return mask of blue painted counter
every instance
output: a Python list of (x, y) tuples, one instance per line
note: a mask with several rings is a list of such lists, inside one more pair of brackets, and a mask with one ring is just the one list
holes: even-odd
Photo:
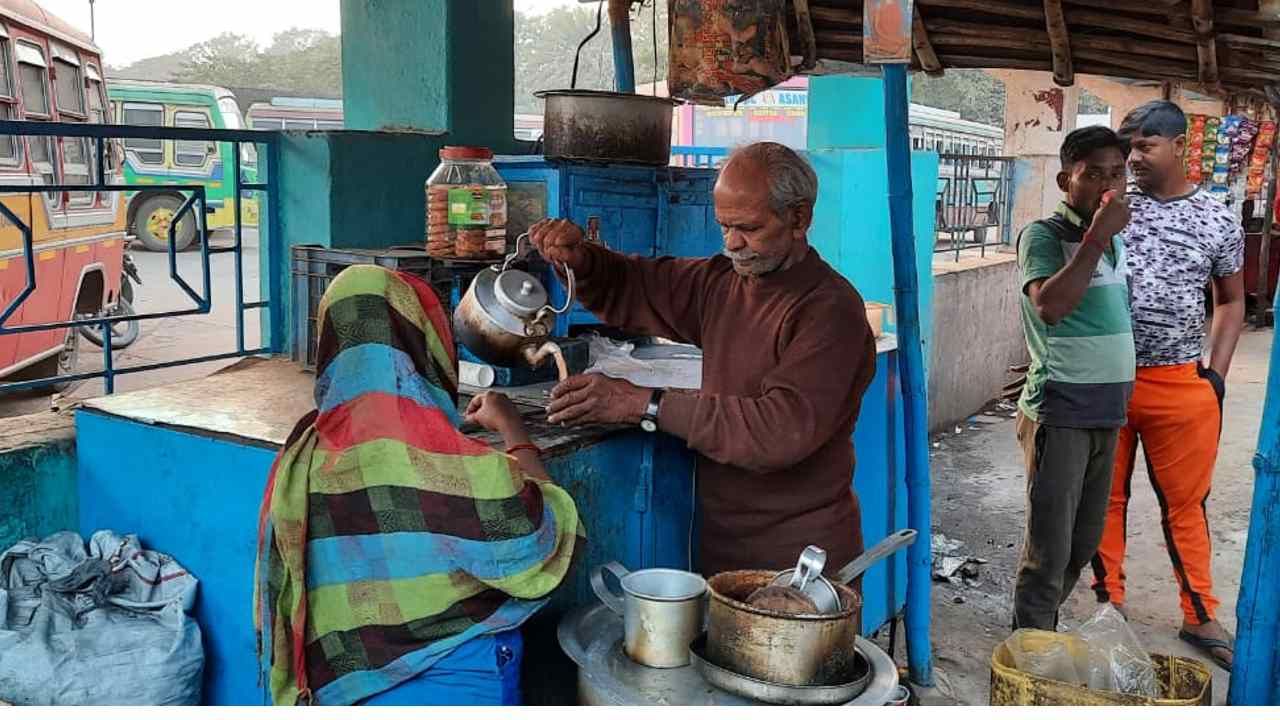
[[(278, 447), (310, 403), (312, 378), (284, 360), (253, 360), (209, 378), (91, 401), (77, 413), (79, 532), (86, 534), (105, 527), (138, 534), (146, 546), (172, 554), (201, 581), (195, 613), (203, 628), (206, 647), (205, 703), (220, 705), (256, 705), (266, 698), (258, 682), (252, 614), (252, 590), (257, 518), (265, 479)], [(693, 455), (673, 438), (630, 431), (551, 429), (531, 421), (536, 441), (548, 449), (548, 471), (575, 497), (588, 531), (587, 555), (552, 599), (551, 614), (592, 599), (587, 572), (598, 564), (615, 559), (632, 568), (652, 566), (688, 567), (693, 509)], [(875, 379), (866, 396), (855, 433), (858, 463), (854, 482), (862, 503), (864, 533), (868, 546), (905, 522), (901, 411), (892, 338), (883, 341)], [(864, 631), (875, 630), (902, 607), (905, 597), (905, 568), (902, 556), (874, 568), (864, 577)], [(528, 647), (526, 659), (540, 651)]]

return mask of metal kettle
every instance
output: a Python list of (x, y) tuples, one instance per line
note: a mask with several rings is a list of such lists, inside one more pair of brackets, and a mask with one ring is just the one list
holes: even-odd
[(560, 380), (568, 375), (560, 347), (548, 340), (556, 315), (566, 313), (574, 303), (574, 274), (568, 266), (564, 266), (568, 294), (563, 308), (554, 308), (548, 304), (548, 292), (534, 275), (509, 266), (528, 252), (527, 246), (522, 250), (522, 243), (527, 242), (527, 233), (517, 239), (515, 251), (506, 257), (502, 265), (485, 267), (475, 277), (453, 313), (453, 324), (456, 338), (481, 360), (494, 365), (512, 367), (524, 364), (537, 369), (548, 358), (556, 358)]

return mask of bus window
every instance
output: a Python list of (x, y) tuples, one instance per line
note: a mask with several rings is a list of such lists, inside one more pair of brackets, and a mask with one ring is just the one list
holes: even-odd
[[(64, 173), (67, 184), (88, 184), (92, 183), (91, 170), (91, 155), (89, 151), (89, 140), (85, 138), (64, 137), (62, 142)], [(84, 207), (91, 206), (94, 201), (94, 191), (74, 191), (69, 194), (69, 206), (74, 207)]]
[[(11, 69), (11, 55), (12, 47), (6, 27), (0, 22), (0, 119), (11, 120), (18, 118), (16, 94), (12, 79)], [(20, 165), (23, 159), (22, 152), (22, 143), (13, 136), (0, 135), (0, 166), (16, 167)]]
[(275, 118), (255, 118), (252, 123), (253, 129), (257, 130), (276, 131), (283, 129), (283, 121)]
[[(159, 127), (164, 125), (164, 107), (157, 104), (127, 103), (123, 105), (122, 124)], [(151, 165), (163, 165), (164, 161), (163, 141), (156, 139), (137, 139), (131, 138), (124, 141), (125, 150), (133, 153), (140, 163)]]
[(106, 123), (106, 104), (102, 78), (96, 67), (87, 65), (87, 87), (89, 118), (92, 123)]
[(222, 96), (217, 101), (218, 109), (222, 117), (222, 124), (225, 129), (244, 129), (244, 124), (239, 107), (234, 98), (230, 96)]
[(51, 41), (53, 60), (52, 72), (54, 84), (56, 105), (60, 113), (67, 113), (85, 118), (84, 82), (79, 61), (74, 51)]
[(292, 119), (284, 120), (284, 129), (289, 130), (310, 130), (315, 129), (314, 121), (309, 119), (304, 120)]
[[(209, 159), (211, 142), (203, 140), (196, 141), (175, 141), (175, 164), (190, 167), (202, 167)], [(174, 127), (183, 128), (208, 129), (210, 125), (208, 116), (201, 112), (191, 111), (177, 111), (174, 115)]]
[(50, 115), (50, 107), (48, 89), (45, 79), (46, 67), (43, 52), (39, 47), (25, 42), (18, 42), (17, 47), (19, 77), (25, 114), (29, 117), (36, 116), (46, 120)]

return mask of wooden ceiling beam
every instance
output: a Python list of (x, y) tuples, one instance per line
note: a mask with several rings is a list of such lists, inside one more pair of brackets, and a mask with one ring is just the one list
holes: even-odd
[(814, 21), (842, 25), (861, 27), (863, 19), (861, 9), (856, 10), (845, 8), (836, 8), (820, 6), (815, 3), (810, 3), (810, 15)]
[(1080, 27), (1089, 27), (1112, 31), (1130, 36), (1136, 35), (1161, 40), (1195, 44), (1198, 39), (1194, 32), (1172, 28), (1170, 24), (1095, 11), (1077, 10), (1071, 13), (1071, 24), (1077, 33)]
[(920, 6), (951, 10), (968, 10), (997, 16), (1029, 20), (1040, 22), (1043, 18), (1043, 14), (1040, 9), (1019, 3), (1005, 2), (998, 0), (915, 0)]
[(1194, 29), (1197, 36), (1198, 74), (1200, 82), (1207, 86), (1216, 86), (1219, 82), (1219, 77), (1216, 42), (1214, 34), (1214, 17), (1213, 0), (1191, 0), (1191, 16)]
[(1071, 87), (1074, 83), (1074, 73), (1070, 40), (1070, 32), (1067, 25), (1061, 0), (1043, 0), (1044, 15), (1046, 29), (1049, 36), (1054, 78), (1055, 83), (1063, 87)]
[(961, 68), (1030, 70), (1052, 71), (1052, 61), (1038, 59), (998, 58), (976, 56), (969, 54), (955, 54), (941, 53), (939, 58), (945, 66)]
[(912, 32), (912, 40), (917, 63), (928, 75), (936, 77), (944, 75), (943, 67), (930, 40), (929, 33), (918, 5), (913, 5)]

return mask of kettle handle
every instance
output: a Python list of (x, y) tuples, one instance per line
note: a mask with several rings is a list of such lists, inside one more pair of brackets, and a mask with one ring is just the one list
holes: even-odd
[(566, 277), (567, 293), (566, 299), (564, 307), (558, 309), (547, 306), (554, 314), (558, 315), (566, 313), (572, 306), (575, 301), (575, 276), (573, 270), (565, 263), (561, 263)]
[(625, 601), (624, 596), (609, 589), (604, 578), (605, 573), (612, 575), (619, 584), (623, 578), (630, 574), (626, 568), (617, 562), (610, 562), (597, 568), (592, 572), (590, 580), (592, 588), (599, 599), (612, 611), (619, 616), (623, 616), (625, 612)]

